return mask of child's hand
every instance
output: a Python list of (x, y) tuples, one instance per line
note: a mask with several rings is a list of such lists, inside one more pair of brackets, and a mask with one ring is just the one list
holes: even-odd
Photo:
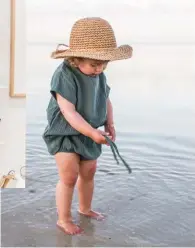
[(96, 129), (94, 129), (91, 135), (91, 137), (96, 143), (101, 144), (107, 144), (107, 142), (104, 136), (105, 135), (109, 137), (111, 140), (111, 136), (108, 135), (110, 134), (103, 131)]
[(116, 132), (114, 126), (115, 125), (111, 125), (107, 124), (105, 126), (105, 131), (107, 134), (108, 132), (111, 137), (111, 139), (114, 143), (115, 142), (116, 136)]

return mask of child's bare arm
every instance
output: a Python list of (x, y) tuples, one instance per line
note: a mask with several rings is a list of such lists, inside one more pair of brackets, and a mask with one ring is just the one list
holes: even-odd
[(112, 141), (115, 141), (116, 137), (116, 134), (114, 126), (113, 113), (113, 109), (112, 104), (109, 98), (107, 100), (107, 120), (105, 126), (105, 131), (109, 133), (111, 137)]
[(111, 125), (115, 124), (114, 123), (113, 118), (113, 109), (112, 104), (110, 99), (108, 97), (107, 102), (107, 119), (106, 124)]
[(56, 95), (58, 104), (62, 113), (65, 118), (73, 128), (84, 135), (89, 137), (93, 139), (95, 142), (104, 144), (107, 142), (102, 134), (104, 134), (103, 132), (92, 127), (76, 110), (74, 104), (73, 104), (67, 100), (57, 93)]

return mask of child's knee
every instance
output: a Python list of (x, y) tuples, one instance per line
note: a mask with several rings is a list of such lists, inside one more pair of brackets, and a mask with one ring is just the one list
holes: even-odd
[(70, 187), (70, 188), (74, 187), (77, 181), (78, 175), (77, 173), (76, 175), (72, 176), (74, 175), (69, 176), (67, 175), (63, 177), (60, 178), (60, 182), (64, 184), (66, 187)]
[(89, 181), (93, 179), (96, 172), (96, 169), (97, 165), (96, 162), (92, 163), (89, 167), (89, 165), (86, 165), (86, 168), (84, 163), (82, 166), (82, 170), (80, 170), (80, 177), (84, 179), (85, 180)]

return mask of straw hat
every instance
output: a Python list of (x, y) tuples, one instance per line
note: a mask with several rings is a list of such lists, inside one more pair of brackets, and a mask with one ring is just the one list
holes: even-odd
[[(92, 17), (88, 18), (84, 18), (79, 20), (73, 25), (70, 36), (70, 42), (69, 46), (62, 44), (59, 44), (56, 50), (52, 53), (51, 57), (55, 59), (73, 57), (80, 57), (101, 60), (106, 60), (110, 61), (126, 59), (130, 58), (132, 55), (132, 47), (128, 45), (122, 45), (118, 47), (117, 46), (115, 35), (113, 30), (110, 24), (105, 20), (101, 18), (97, 17)], [(67, 48), (63, 49), (58, 49), (62, 45), (63, 45)]]

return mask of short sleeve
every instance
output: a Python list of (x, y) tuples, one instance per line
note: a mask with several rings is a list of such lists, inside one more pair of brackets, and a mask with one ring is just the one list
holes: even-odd
[(70, 102), (75, 105), (76, 103), (76, 88), (74, 80), (68, 75), (66, 75), (66, 73), (62, 71), (58, 71), (56, 74), (55, 72), (52, 78), (50, 92), (55, 99), (56, 99), (56, 93), (57, 93)]
[(106, 85), (106, 95), (108, 99), (110, 92), (110, 85), (109, 87), (107, 83)]
[(106, 94), (106, 98), (108, 98), (110, 93), (110, 87), (107, 83), (107, 79), (105, 74), (104, 73), (100, 74), (102, 75), (102, 77), (104, 88)]

